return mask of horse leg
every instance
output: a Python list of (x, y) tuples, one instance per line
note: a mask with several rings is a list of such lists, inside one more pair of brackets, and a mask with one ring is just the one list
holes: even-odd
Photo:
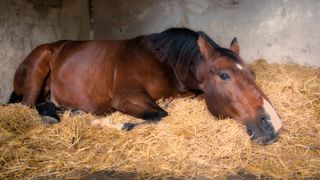
[(14, 93), (18, 96), (22, 96), (22, 104), (33, 107), (36, 103), (40, 95), (43, 86), (45, 82), (49, 75), (50, 69), (49, 63), (52, 57), (53, 52), (49, 45), (41, 45), (31, 52), (28, 56), (19, 66), (16, 71), (14, 79)]
[(60, 122), (60, 118), (57, 112), (58, 110), (58, 109), (55, 105), (55, 104), (49, 101), (47, 101), (36, 105), (36, 108), (38, 112), (41, 116), (42, 118), (42, 122), (45, 124), (55, 124), (59, 122)]
[(131, 93), (122, 98), (117, 108), (119, 111), (133, 116), (139, 118), (143, 119), (147, 121), (158, 121), (162, 118), (168, 115), (168, 113), (156, 104), (154, 100), (146, 93)]
[(168, 115), (168, 113), (156, 104), (154, 100), (146, 93), (132, 93), (122, 97), (117, 107), (115, 108), (119, 111), (133, 116), (139, 118), (146, 120), (146, 122), (134, 123), (113, 123), (111, 119), (107, 118), (102, 118), (94, 120), (91, 124), (94, 126), (99, 126), (101, 127), (106, 126), (114, 128), (120, 130), (130, 130), (137, 126), (150, 122), (153, 122), (158, 121), (162, 118)]

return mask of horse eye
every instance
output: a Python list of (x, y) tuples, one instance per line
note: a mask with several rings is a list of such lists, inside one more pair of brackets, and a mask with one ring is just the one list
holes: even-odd
[(219, 75), (221, 79), (225, 81), (230, 79), (230, 76), (228, 74), (224, 73)]

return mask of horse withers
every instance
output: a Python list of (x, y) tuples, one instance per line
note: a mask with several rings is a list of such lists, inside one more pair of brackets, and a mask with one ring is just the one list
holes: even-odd
[[(166, 116), (167, 112), (156, 104), (155, 100), (160, 98), (179, 97), (197, 93), (204, 93), (205, 101), (209, 110), (213, 115), (233, 118), (245, 125), (248, 133), (255, 142), (262, 144), (268, 144), (273, 142), (277, 139), (279, 131), (282, 125), (281, 119), (266, 96), (256, 84), (254, 75), (247, 65), (239, 56), (240, 49), (236, 38), (231, 42), (230, 49), (222, 48), (211, 39), (203, 32), (197, 32), (184, 28), (172, 28), (163, 32), (136, 37), (132, 39), (115, 41), (61, 41), (41, 45), (33, 50), (17, 69), (14, 78), (14, 90), (11, 97), (10, 102), (21, 100), (22, 104), (32, 107), (36, 107), (42, 117), (49, 123), (55, 123), (59, 121), (57, 110), (65, 109), (80, 110), (98, 115), (102, 115), (118, 111), (149, 121), (157, 121)], [(125, 124), (122, 128), (131, 129), (132, 124)]]

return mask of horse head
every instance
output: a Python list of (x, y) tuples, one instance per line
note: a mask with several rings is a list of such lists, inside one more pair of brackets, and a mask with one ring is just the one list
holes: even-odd
[(240, 58), (239, 54), (240, 48), (236, 38), (231, 42), (230, 49), (215, 47), (200, 35), (198, 41), (198, 46), (202, 56), (202, 61), (198, 64), (196, 72), (196, 77), (199, 82), (199, 87), (204, 93), (205, 100), (209, 111), (215, 116), (230, 117), (235, 119), (245, 125), (247, 129), (247, 132), (256, 143), (263, 144), (269, 144), (273, 142), (278, 138), (279, 130), (282, 126), (282, 122), (278, 114), (267, 97), (258, 86), (255, 81), (255, 76), (246, 63)]

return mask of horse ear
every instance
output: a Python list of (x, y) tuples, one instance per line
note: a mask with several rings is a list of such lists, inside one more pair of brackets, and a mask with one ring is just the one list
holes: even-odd
[(231, 42), (230, 47), (230, 48), (232, 51), (238, 55), (239, 55), (240, 51), (240, 47), (237, 41), (237, 39), (235, 36)]
[(201, 52), (204, 57), (205, 60), (207, 60), (211, 58), (214, 54), (215, 53), (215, 49), (205, 38), (200, 35), (197, 42), (199, 47), (200, 52)]

